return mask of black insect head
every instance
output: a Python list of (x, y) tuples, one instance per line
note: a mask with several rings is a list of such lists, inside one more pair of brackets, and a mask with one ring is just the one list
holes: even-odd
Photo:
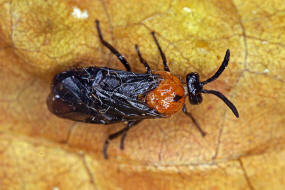
[(200, 83), (200, 78), (198, 73), (191, 73), (187, 74), (186, 79), (188, 91), (189, 100), (191, 104), (198, 104), (202, 102), (202, 94), (200, 93), (204, 93), (213, 94), (220, 98), (232, 111), (236, 117), (240, 117), (237, 110), (233, 104), (221, 93), (217, 91), (213, 90), (207, 90), (203, 89), (203, 86), (213, 81), (218, 78), (227, 66), (229, 61), (230, 56), (230, 52), (231, 51), (227, 50), (223, 61), (220, 67), (216, 73), (211, 77), (205, 81), (201, 82)]

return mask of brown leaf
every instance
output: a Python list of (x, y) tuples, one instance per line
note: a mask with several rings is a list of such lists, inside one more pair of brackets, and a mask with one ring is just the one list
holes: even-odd
[[(164, 0), (154, 1), (123, 0), (119, 1), (81, 1), (1, 0), (0, 5), (0, 161), (0, 189), (7, 189), (212, 189), (284, 189), (285, 185), (284, 177), (285, 111), (285, 91), (284, 87), (285, 73), (285, 44), (284, 3), (280, 0), (264, 3), (256, 1), (168, 1)], [(119, 150), (119, 139), (112, 141), (109, 148), (109, 160), (104, 160), (102, 152), (103, 143), (108, 135), (122, 128), (125, 124), (121, 123), (106, 126), (74, 122), (58, 118), (47, 110), (46, 99), (50, 89), (50, 82), (55, 73), (77, 65), (86, 66), (93, 65), (124, 69), (115, 56), (99, 43), (94, 24), (95, 19), (100, 20), (104, 38), (112, 44), (127, 58), (135, 72), (144, 72), (144, 66), (140, 64), (133, 45), (139, 44), (143, 56), (149, 63), (153, 70), (162, 70), (161, 58), (149, 32), (155, 31), (168, 60), (170, 69), (173, 73), (183, 79), (187, 73), (195, 71), (200, 74), (202, 80), (206, 79), (218, 69), (227, 48), (231, 50), (230, 64), (218, 80), (208, 85), (206, 89), (217, 89), (231, 99), (239, 110), (240, 118), (236, 119), (229, 109), (214, 96), (205, 95), (203, 103), (198, 106), (186, 105), (208, 135), (203, 139), (189, 118), (180, 112), (167, 119), (145, 120), (128, 133), (124, 151)]]

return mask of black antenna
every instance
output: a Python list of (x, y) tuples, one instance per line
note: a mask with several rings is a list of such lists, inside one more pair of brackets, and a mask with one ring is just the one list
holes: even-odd
[[(231, 50), (227, 49), (224, 59), (221, 65), (217, 71), (213, 76), (206, 80), (202, 82), (199, 81), (199, 75), (196, 73), (192, 73), (188, 74), (186, 78), (187, 82), (189, 97), (190, 103), (193, 104), (198, 104), (202, 102), (202, 99), (200, 93), (214, 94), (216, 96), (222, 100), (231, 110), (237, 118), (239, 117), (239, 113), (238, 113), (237, 109), (232, 102), (227, 99), (222, 93), (214, 90), (207, 90), (203, 89), (204, 85), (211, 82), (215, 80), (220, 76), (227, 66), (229, 61), (230, 55), (230, 51)], [(198, 100), (197, 97), (201, 97)]]
[(213, 94), (220, 98), (232, 111), (237, 118), (239, 118), (239, 114), (236, 108), (233, 103), (228, 100), (223, 94), (217, 91), (213, 90), (204, 90), (204, 89), (200, 92), (204, 93)]
[(216, 73), (211, 77), (205, 81), (204, 81), (200, 83), (203, 87), (206, 84), (211, 82), (218, 78), (227, 66), (229, 61), (230, 55), (230, 51), (231, 50), (227, 49), (224, 59), (220, 67)]

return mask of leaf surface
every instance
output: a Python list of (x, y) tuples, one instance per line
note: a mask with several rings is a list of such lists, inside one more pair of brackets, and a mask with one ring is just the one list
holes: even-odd
[[(153, 1), (124, 0), (120, 1), (80, 1), (0, 0), (0, 173), (0, 189), (169, 189), (207, 189), (211, 190), (236, 189), (284, 189), (285, 185), (284, 177), (285, 109), (285, 44), (285, 24), (284, 3), (280, 0), (263, 3), (256, 0), (246, 1), (169, 1), (165, 0)], [(104, 160), (102, 152), (103, 143), (108, 135), (122, 128), (126, 124), (120, 123), (107, 126), (81, 123), (60, 119), (49, 112), (46, 105), (46, 99), (50, 90), (50, 82), (56, 73), (72, 67), (93, 65), (124, 69), (117, 59), (104, 47), (100, 44), (94, 24), (95, 19), (100, 20), (104, 38), (120, 51), (129, 61), (134, 72), (146, 72), (139, 60), (133, 45), (138, 44), (142, 54), (153, 70), (162, 70), (162, 61), (150, 33), (155, 30), (160, 44), (166, 55), (171, 72), (183, 80), (187, 73), (198, 72), (202, 81), (213, 75), (222, 62), (226, 49), (231, 49), (231, 56), (229, 65), (219, 79), (210, 84), (205, 88), (219, 90), (237, 106), (241, 117), (237, 120), (223, 102), (210, 95), (205, 95), (203, 103), (197, 106), (185, 104), (208, 135), (203, 139), (189, 118), (180, 112), (167, 119), (144, 120), (137, 127), (130, 130), (126, 139), (124, 152), (119, 149), (119, 139), (112, 141), (108, 151), (110, 160)]]

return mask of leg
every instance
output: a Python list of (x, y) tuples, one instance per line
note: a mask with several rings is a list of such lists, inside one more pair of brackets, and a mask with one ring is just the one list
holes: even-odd
[(109, 135), (104, 144), (103, 149), (104, 158), (107, 159), (108, 157), (107, 152), (108, 146), (110, 141), (122, 135), (123, 135), (121, 141), (121, 147), (120, 145), (121, 149), (125, 148), (123, 146), (124, 140), (126, 136), (127, 131), (132, 127), (134, 126), (142, 120), (137, 120), (139, 121), (129, 121), (126, 127), (125, 127), (119, 131), (110, 135)]
[(110, 44), (104, 40), (101, 32), (100, 25), (99, 21), (98, 20), (94, 21), (96, 22), (96, 26), (99, 37), (100, 40), (102, 44), (106, 47), (115, 55), (116, 55), (121, 62), (125, 67), (127, 71), (131, 71), (130, 65), (129, 64), (125, 58)]
[(206, 136), (206, 132), (204, 132), (196, 121), (195, 119), (189, 111), (188, 113), (185, 105), (184, 105), (182, 109), (183, 112), (189, 117), (190, 117), (196, 127), (204, 138), (205, 134)]
[(122, 135), (120, 145), (120, 149), (123, 150), (124, 148), (124, 143), (127, 133), (130, 128), (134, 127), (135, 126), (143, 120), (139, 120), (137, 121), (132, 121), (128, 122), (127, 126), (128, 128), (128, 130), (125, 131)]
[(151, 32), (151, 33), (156, 44), (160, 53), (162, 60), (163, 60), (164, 70), (170, 72), (169, 67), (168, 67), (166, 58), (159, 44), (157, 38), (156, 40), (155, 32)]
[(138, 45), (135, 45), (136, 50), (141, 63), (144, 65), (147, 71), (147, 73), (149, 73), (150, 75), (151, 71), (151, 70), (148, 64), (143, 58), (141, 55)]

